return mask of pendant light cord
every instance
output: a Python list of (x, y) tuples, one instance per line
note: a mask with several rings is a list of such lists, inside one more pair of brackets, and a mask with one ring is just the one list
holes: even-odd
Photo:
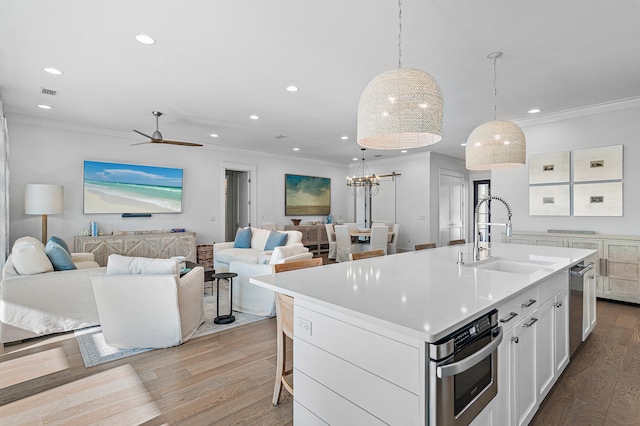
[(399, 56), (398, 61), (398, 69), (402, 69), (401, 63), (401, 59), (402, 51), (401, 47), (402, 39), (401, 32), (402, 34), (402, 0), (398, 0), (399, 14), (398, 16), (399, 20), (399, 25), (398, 46), (398, 52)]
[(494, 121), (496, 121), (497, 113), (497, 68), (496, 64), (497, 64), (498, 55), (497, 55), (493, 58), (494, 66)]

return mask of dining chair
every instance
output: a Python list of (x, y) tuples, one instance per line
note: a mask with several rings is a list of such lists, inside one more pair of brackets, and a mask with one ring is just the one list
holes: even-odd
[(372, 250), (383, 250), (384, 255), (387, 253), (388, 235), (389, 227), (385, 225), (383, 226), (375, 226), (371, 228), (371, 235), (369, 243), (364, 243), (363, 251)]
[[(294, 298), (280, 293), (276, 293), (275, 303), (276, 305), (277, 329), (277, 356), (276, 377), (272, 403), (277, 406), (283, 387), (293, 396), (293, 368), (286, 369), (287, 360), (287, 354), (286, 345), (287, 337), (293, 342), (293, 316)], [(304, 260), (296, 261), (274, 265), (275, 273), (279, 273), (294, 270), (318, 266), (322, 266), (323, 262), (322, 258), (316, 258)]]
[(336, 237), (336, 242), (337, 246), (336, 253), (336, 262), (344, 262), (349, 261), (349, 254), (353, 252), (357, 252), (362, 251), (361, 244), (353, 244), (349, 232), (348, 226), (344, 225), (337, 225), (334, 226)]
[(328, 242), (329, 245), (328, 258), (333, 260), (336, 259), (337, 245), (335, 232), (333, 224), (325, 224)]
[(431, 249), (436, 248), (436, 243), (426, 243), (422, 244), (416, 244), (414, 248), (415, 248), (416, 251), (421, 250), (427, 249)]
[(399, 224), (394, 224), (392, 229), (393, 233), (387, 245), (387, 254), (396, 254), (397, 252), (397, 244), (399, 232)]
[(457, 240), (453, 240), (449, 241), (449, 245), (459, 245), (466, 244), (466, 241), (463, 239), (459, 239)]
[(384, 256), (384, 250), (378, 249), (376, 250), (372, 250), (360, 252), (352, 253), (349, 256), (351, 261), (358, 260), (375, 257)]

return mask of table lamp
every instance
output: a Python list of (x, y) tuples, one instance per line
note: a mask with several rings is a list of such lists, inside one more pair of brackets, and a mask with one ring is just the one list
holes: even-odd
[(27, 184), (25, 191), (25, 214), (37, 214), (42, 215), (42, 242), (46, 245), (47, 235), (47, 215), (52, 214), (62, 214), (64, 206), (63, 186), (59, 185), (41, 184)]

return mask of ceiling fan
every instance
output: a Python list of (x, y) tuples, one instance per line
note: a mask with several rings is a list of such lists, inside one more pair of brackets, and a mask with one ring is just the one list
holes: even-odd
[(137, 130), (133, 129), (133, 131), (137, 133), (150, 139), (149, 142), (136, 143), (131, 145), (136, 145), (152, 143), (167, 144), (186, 146), (203, 146), (202, 144), (189, 142), (175, 141), (168, 140), (164, 140), (161, 134), (158, 129), (158, 118), (164, 113), (157, 111), (152, 111), (152, 113), (156, 118), (156, 130), (152, 136), (147, 135)]

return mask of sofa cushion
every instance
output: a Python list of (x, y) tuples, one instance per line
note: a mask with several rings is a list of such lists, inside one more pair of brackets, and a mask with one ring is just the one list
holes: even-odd
[(284, 233), (276, 232), (278, 231), (271, 230), (271, 231), (264, 247), (265, 252), (273, 249), (278, 246), (284, 246), (286, 243), (289, 234)]
[(240, 249), (233, 248), (229, 249), (225, 249), (217, 252), (216, 257), (216, 262), (228, 264), (233, 261), (242, 261), (248, 263), (258, 263), (259, 251), (256, 249)]
[(303, 253), (295, 255), (282, 259), (278, 262), (276, 263), (287, 263), (301, 260), (305, 260), (312, 259), (313, 257), (313, 253), (309, 252), (305, 253)]
[(142, 274), (166, 274), (175, 275), (179, 274), (179, 269), (178, 262), (173, 259), (164, 259), (122, 256), (115, 254), (109, 256), (107, 264), (107, 275), (119, 275)]
[(271, 233), (271, 230), (269, 230), (258, 228), (252, 228), (251, 244), (251, 248), (258, 249), (256, 250), (262, 251), (266, 250), (265, 246), (269, 237)]
[(72, 252), (71, 251), (67, 244), (62, 238), (55, 236), (51, 236), (48, 241), (47, 243), (50, 241), (52, 241), (60, 245), (66, 252), (70, 254)]
[(55, 271), (59, 271), (72, 270), (77, 269), (73, 261), (69, 252), (62, 246), (56, 242), (51, 238), (47, 243), (45, 247), (45, 252), (47, 256), (51, 262)]
[(300, 254), (309, 253), (309, 248), (305, 247), (300, 243), (290, 246), (280, 246), (275, 248), (270, 258), (268, 263), (274, 265), (272, 264), (282, 263), (281, 261), (286, 258)]
[(237, 230), (236, 236), (234, 242), (234, 248), (251, 248), (251, 227), (241, 228)]
[[(13, 265), (17, 273), (21, 275), (28, 275), (37, 274), (54, 271), (53, 265), (47, 256), (44, 249), (44, 245), (40, 242), (36, 240), (35, 243), (27, 240), (21, 241), (17, 240), (12, 249), (12, 259)], [(22, 237), (26, 239), (31, 237)]]

